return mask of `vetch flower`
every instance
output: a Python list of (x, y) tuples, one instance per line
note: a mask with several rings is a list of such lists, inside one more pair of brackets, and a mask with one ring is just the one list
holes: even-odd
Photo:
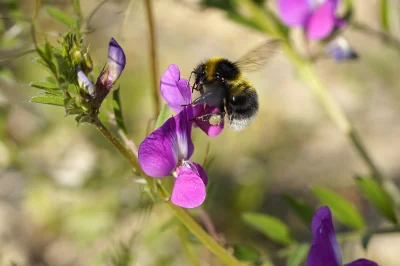
[(101, 104), (112, 88), (124, 69), (126, 64), (126, 57), (123, 50), (119, 45), (114, 38), (111, 38), (109, 43), (108, 54), (108, 58), (107, 62), (105, 66), (98, 77), (95, 86), (93, 84), (83, 71), (76, 67), (78, 81), (88, 92), (91, 97), (92, 109), (97, 110), (100, 108)]
[[(192, 89), (187, 79), (181, 79), (178, 66), (171, 64), (162, 76), (160, 84), (160, 90), (163, 97), (171, 109), (177, 113), (181, 111), (185, 105), (189, 105), (191, 103)], [(218, 108), (202, 104), (187, 107), (188, 109), (193, 108), (193, 110), (187, 113), (192, 116), (188, 118), (209, 136), (212, 137), (216, 136), (223, 130), (224, 124), (223, 117), (219, 124), (212, 124), (205, 118), (221, 112)]]
[(341, 36), (340, 36), (329, 42), (326, 48), (326, 50), (327, 54), (331, 56), (334, 60), (339, 62), (349, 60), (357, 59), (358, 55), (356, 51), (352, 48), (348, 40)]
[[(307, 261), (307, 266), (342, 266), (342, 253), (339, 245), (337, 240), (333, 225), (332, 216), (330, 209), (326, 205), (317, 210), (312, 220), (312, 227), (313, 239)], [(366, 259), (359, 259), (349, 263), (343, 265), (346, 266), (378, 266), (378, 264), (374, 262), (370, 261)]]
[(278, 9), (280, 17), (285, 24), (292, 27), (299, 26), (305, 29), (307, 38), (314, 40), (318, 40), (323, 39), (331, 35), (335, 28), (343, 26), (345, 21), (337, 17), (336, 12), (339, 0), (278, 0)]
[(139, 163), (142, 169), (148, 176), (159, 178), (172, 174), (176, 177), (171, 197), (171, 202), (176, 205), (186, 208), (194, 208), (200, 205), (204, 202), (206, 195), (207, 176), (203, 168), (198, 164), (188, 161), (194, 152), (194, 146), (191, 137), (192, 122), (189, 119), (192, 108), (185, 108), (175, 116), (167, 120), (164, 124), (149, 135), (140, 145), (138, 151), (138, 155)]

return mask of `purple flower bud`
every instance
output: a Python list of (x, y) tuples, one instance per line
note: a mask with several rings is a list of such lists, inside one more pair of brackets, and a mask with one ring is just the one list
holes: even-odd
[(356, 52), (351, 46), (348, 40), (343, 37), (338, 37), (329, 43), (327, 47), (326, 52), (335, 60), (339, 62), (342, 61), (357, 59), (358, 58), (358, 54)]
[(78, 82), (81, 84), (79, 85), (85, 87), (88, 91), (89, 94), (93, 96), (94, 94), (94, 86), (92, 82), (89, 79), (84, 73), (84, 72), (77, 67), (76, 68), (77, 75), (78, 79)]

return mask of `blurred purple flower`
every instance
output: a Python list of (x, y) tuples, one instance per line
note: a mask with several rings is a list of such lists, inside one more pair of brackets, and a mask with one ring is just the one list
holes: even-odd
[[(191, 92), (192, 88), (186, 79), (180, 79), (180, 71), (177, 65), (171, 64), (168, 69), (163, 75), (161, 79), (160, 86), (161, 93), (164, 99), (173, 111), (177, 112), (177, 113), (181, 111), (183, 106), (191, 104)], [(217, 125), (213, 125), (207, 120), (202, 120), (202, 117), (204, 117), (220, 112), (219, 108), (211, 107), (207, 105), (200, 104), (192, 107), (193, 111), (188, 113), (192, 116), (188, 119), (194, 122), (194, 124), (204, 131), (208, 136), (212, 137), (216, 136), (223, 130), (224, 124), (223, 120)]]
[(348, 40), (341, 36), (340, 36), (330, 42), (327, 46), (326, 52), (336, 61), (339, 62), (349, 60), (357, 59), (358, 55), (356, 51), (352, 48)]
[(285, 24), (292, 27), (297, 26), (303, 27), (306, 31), (306, 35), (309, 39), (316, 40), (324, 39), (330, 35), (336, 27), (340, 27), (345, 25), (345, 21), (337, 17), (336, 12), (339, 0), (278, 0), (278, 9), (280, 17)]
[[(342, 266), (342, 253), (339, 245), (337, 241), (336, 236), (333, 225), (332, 216), (330, 209), (326, 205), (317, 210), (313, 218), (312, 223), (312, 227), (313, 239), (307, 261), (307, 266)], [(343, 266), (378, 266), (378, 264), (374, 262), (370, 261), (366, 259), (359, 259)]]
[(188, 161), (194, 152), (194, 146), (191, 137), (192, 122), (189, 119), (192, 108), (184, 108), (180, 113), (169, 119), (159, 128), (153, 132), (143, 141), (139, 147), (138, 154), (139, 163), (144, 172), (149, 176), (158, 178), (167, 176), (173, 174), (176, 178), (171, 197), (171, 202), (176, 205), (186, 208), (196, 208), (204, 202), (206, 195), (207, 176), (203, 168), (198, 164)]

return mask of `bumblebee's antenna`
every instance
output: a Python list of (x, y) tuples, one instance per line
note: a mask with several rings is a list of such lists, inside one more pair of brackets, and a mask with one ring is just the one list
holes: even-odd
[[(190, 81), (193, 73), (197, 73), (193, 70), (190, 75), (188, 80), (187, 87), (191, 88), (190, 87)], [(192, 88), (192, 94), (194, 90), (194, 85)]]

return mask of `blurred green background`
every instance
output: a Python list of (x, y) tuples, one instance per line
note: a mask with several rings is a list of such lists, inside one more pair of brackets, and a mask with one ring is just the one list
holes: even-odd
[[(134, 182), (134, 175), (128, 164), (94, 128), (85, 125), (77, 127), (73, 117), (65, 117), (62, 108), (37, 105), (28, 101), (37, 91), (27, 85), (32, 81), (41, 80), (47, 74), (35, 60), (37, 54), (32, 53), (0, 62), (0, 265), (49, 265), (53, 266), (80, 265), (189, 265), (177, 235), (178, 226), (165, 204), (153, 204), (140, 185)], [(278, 53), (262, 71), (247, 75), (259, 92), (260, 112), (249, 128), (242, 132), (233, 132), (228, 127), (217, 137), (210, 139), (199, 130), (194, 131), (195, 152), (193, 161), (202, 163), (209, 143), (213, 160), (207, 170), (210, 182), (204, 207), (227, 246), (237, 243), (247, 243), (263, 254), (275, 255), (280, 246), (246, 226), (240, 218), (242, 212), (263, 212), (277, 217), (286, 222), (299, 240), (310, 241), (310, 229), (302, 224), (287, 207), (280, 195), (286, 193), (304, 199), (318, 207), (317, 201), (310, 192), (310, 186), (317, 185), (333, 189), (356, 205), (372, 228), (384, 225), (384, 221), (362, 197), (353, 180), (355, 174), (367, 174), (367, 169), (341, 133), (329, 119), (311, 94), (306, 84), (297, 79), (295, 69), (282, 53)], [(359, 61), (339, 64), (327, 59), (318, 61), (314, 68), (330, 89), (335, 98), (355, 124), (373, 157), (387, 176), (399, 182), (400, 86), (398, 79), (399, 53), (380, 40), (359, 32), (349, 27), (344, 34), (361, 56)], [(156, 117), (152, 100), (148, 32), (143, 1), (89, 1), (81, 1), (83, 13), (86, 18), (98, 7), (89, 24), (85, 43), (89, 44), (95, 66), (101, 69), (107, 60), (107, 48), (110, 37), (116, 38), (126, 53), (127, 65), (120, 79), (123, 111), (130, 136), (137, 146), (144, 139), (149, 125)], [(235, 60), (267, 39), (265, 35), (231, 21), (221, 10), (201, 7), (199, 1), (153, 0), (159, 62), (158, 79), (171, 63), (178, 65), (182, 72), (181, 76), (187, 78), (197, 63), (211, 56), (221, 56)], [(0, 58), (7, 57), (16, 52), (32, 49), (29, 24), (21, 20), (7, 19), (12, 15), (30, 19), (34, 8), (34, 0), (13, 1), (1, 0), (0, 5)], [(400, 234), (392, 233), (373, 237), (367, 250), (363, 250), (357, 238), (342, 245), (345, 261), (364, 256), (388, 266), (400, 265), (399, 255)], [(68, 29), (57, 23), (42, 9), (39, 14), (39, 42), (57, 43), (57, 38)], [(378, 28), (377, 1), (357, 0), (355, 19), (373, 28)], [(193, 239), (195, 250), (204, 265), (222, 265), (204, 248)], [(70, 0), (43, 1), (43, 6), (52, 5), (72, 14)], [(109, 98), (102, 110), (105, 118), (112, 108)], [(393, 1), (393, 17), (398, 17), (400, 3)], [(392, 26), (394, 37), (400, 32), (398, 24)], [(336, 228), (339, 232), (349, 230), (337, 223)], [(275, 0), (268, 4), (275, 9)], [(117, 259), (129, 263), (117, 264)], [(294, 39), (301, 34), (295, 30)], [(127, 9), (130, 13), (124, 24)], [(278, 260), (277, 265), (286, 265)]]

